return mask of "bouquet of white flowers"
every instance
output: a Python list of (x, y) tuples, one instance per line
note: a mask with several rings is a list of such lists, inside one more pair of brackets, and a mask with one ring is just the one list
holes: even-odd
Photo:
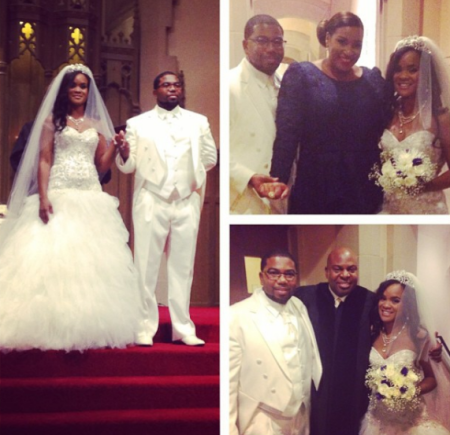
[(407, 196), (414, 196), (418, 194), (423, 190), (425, 183), (431, 181), (435, 176), (437, 165), (432, 163), (429, 157), (423, 153), (416, 150), (402, 149), (392, 151), (383, 151), (381, 154), (381, 169), (379, 164), (375, 164), (369, 176), (369, 179), (374, 179), (376, 184), (382, 187), (387, 194), (394, 193), (398, 196), (406, 195)]
[(366, 385), (371, 389), (372, 393), (370, 399), (372, 407), (382, 405), (389, 411), (399, 413), (406, 411), (411, 411), (418, 408), (422, 402), (419, 399), (420, 389), (418, 385), (420, 377), (417, 371), (410, 367), (392, 363), (379, 366), (371, 366), (368, 370), (366, 376)]

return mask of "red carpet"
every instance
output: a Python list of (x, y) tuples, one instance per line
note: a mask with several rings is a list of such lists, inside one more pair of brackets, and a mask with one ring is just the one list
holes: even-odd
[(208, 343), (203, 347), (189, 347), (170, 343), (170, 324), (167, 308), (160, 308), (161, 324), (153, 347), (132, 347), (120, 350), (114, 349), (91, 350), (86, 352), (32, 351), (0, 354), (0, 435), (7, 435), (192, 435), (219, 435), (219, 308), (191, 308), (191, 316), (197, 327), (197, 335)]

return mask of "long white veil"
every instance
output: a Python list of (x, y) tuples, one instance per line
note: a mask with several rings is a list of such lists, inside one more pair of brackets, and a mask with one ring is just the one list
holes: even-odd
[(422, 36), (410, 36), (399, 41), (395, 48), (395, 52), (406, 47), (410, 47), (421, 53), (420, 63), (419, 80), (416, 101), (416, 112), (420, 112), (420, 115), (415, 122), (417, 129), (426, 130), (430, 129), (433, 115), (433, 109), (432, 105), (447, 109), (450, 107), (450, 87), (447, 66), (444, 55), (437, 45), (429, 38)]
[[(450, 371), (444, 362), (437, 362), (428, 357), (428, 350), (436, 346), (436, 340), (435, 336), (436, 326), (436, 318), (439, 313), (435, 310), (448, 310), (449, 307), (443, 306), (438, 307), (430, 305), (430, 300), (428, 292), (431, 291), (419, 282), (416, 276), (403, 270), (399, 270), (391, 273), (386, 276), (386, 280), (397, 280), (405, 286), (402, 301), (404, 308), (406, 304), (409, 318), (407, 320), (409, 327), (413, 329), (412, 336), (416, 330), (420, 331), (417, 342), (419, 359), (429, 362), (431, 366), (437, 382), (437, 387), (432, 391), (423, 395), (430, 417), (444, 425), (450, 431), (450, 415), (449, 411), (450, 403)], [(398, 322), (394, 328), (399, 331), (406, 318), (399, 318)]]
[(14, 227), (22, 209), (25, 199), (30, 195), (37, 193), (38, 189), (38, 181), (37, 177), (40, 148), (42, 138), (48, 128), (56, 99), (63, 79), (67, 73), (78, 72), (85, 74), (90, 78), (89, 91), (84, 116), (94, 125), (98, 132), (103, 135), (109, 145), (114, 135), (114, 128), (91, 71), (87, 66), (80, 64), (72, 64), (63, 68), (53, 80), (49, 87), (37, 114), (20, 163), (12, 188), (8, 202), (8, 210), (6, 218), (0, 227), (0, 247), (4, 246), (4, 242)]

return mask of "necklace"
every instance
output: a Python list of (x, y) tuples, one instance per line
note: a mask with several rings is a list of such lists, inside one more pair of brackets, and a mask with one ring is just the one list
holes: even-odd
[(403, 112), (401, 108), (401, 106), (398, 110), (399, 124), (400, 124), (399, 131), (400, 134), (403, 134), (403, 126), (413, 121), (419, 115), (426, 104), (426, 101), (422, 106), (414, 115), (408, 116), (404, 116)]
[(388, 337), (384, 332), (384, 327), (381, 331), (381, 335), (383, 343), (383, 347), (382, 352), (385, 353), (387, 352), (387, 345), (393, 343), (400, 335), (405, 328), (407, 323), (407, 321), (406, 320), (404, 324), (398, 333), (393, 337)]
[(78, 131), (79, 131), (80, 125), (84, 122), (84, 118), (82, 117), (78, 119), (76, 119), (69, 115), (67, 115), (67, 118), (75, 125), (75, 129)]

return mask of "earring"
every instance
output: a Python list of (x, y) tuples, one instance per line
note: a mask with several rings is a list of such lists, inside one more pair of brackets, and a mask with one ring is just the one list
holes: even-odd
[(326, 56), (328, 59), (329, 55), (329, 49), (327, 45), (326, 50)]

